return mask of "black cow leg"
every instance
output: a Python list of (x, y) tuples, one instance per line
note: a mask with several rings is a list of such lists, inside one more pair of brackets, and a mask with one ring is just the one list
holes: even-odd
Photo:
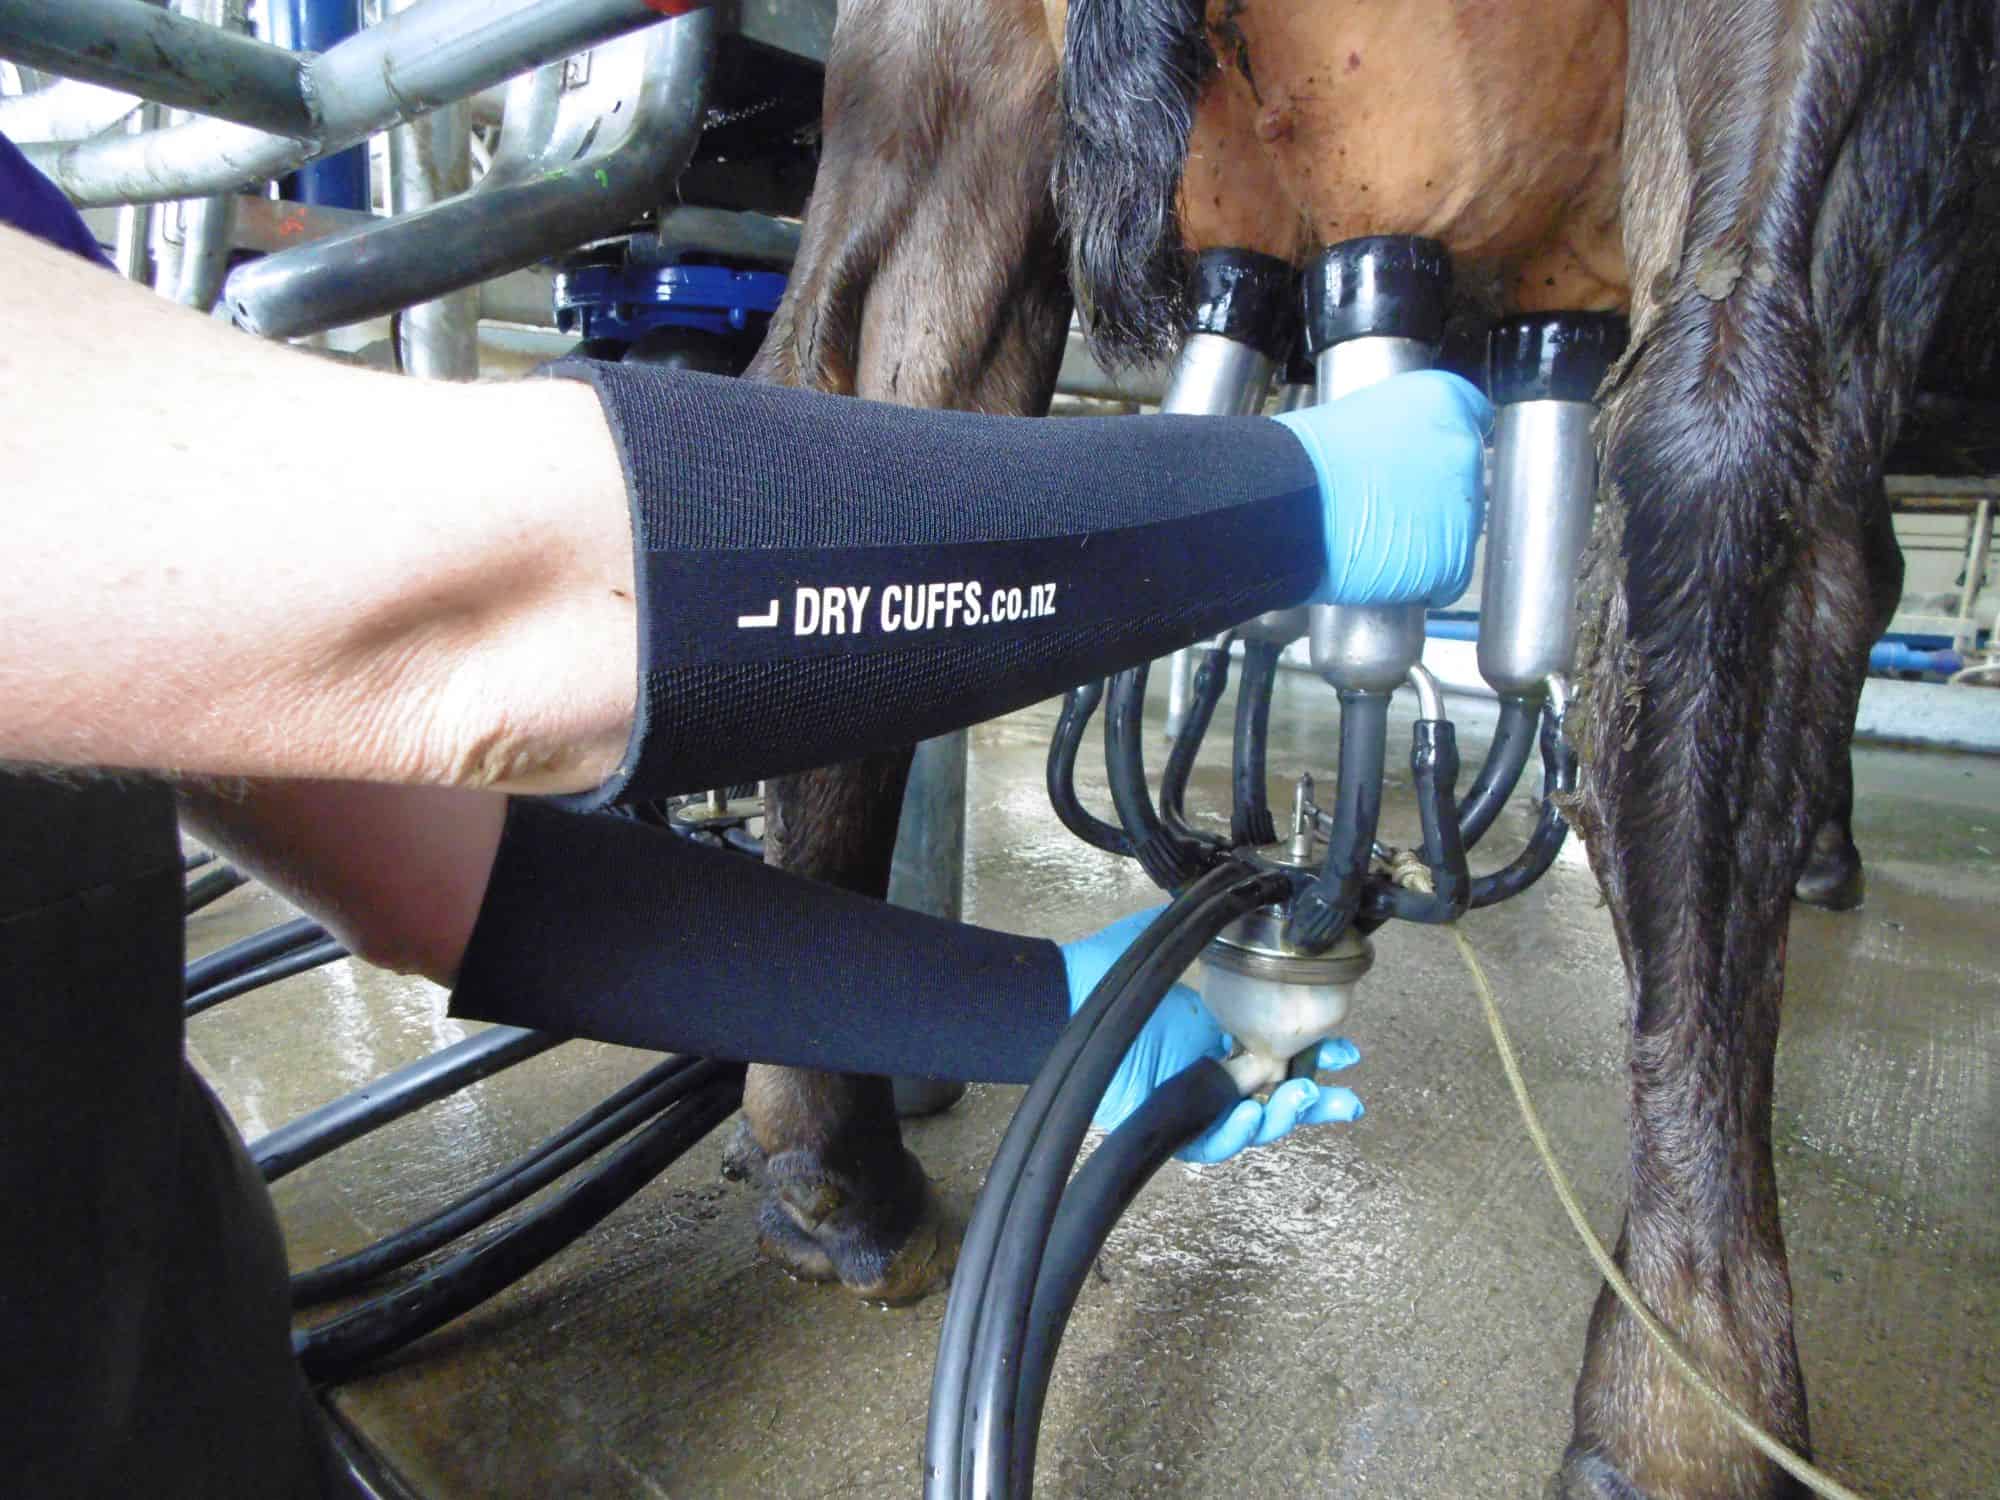
[[(1039, 7), (963, 5), (956, 0), (852, 0), (840, 7), (827, 65), (820, 163), (791, 277), (749, 378), (908, 405), (1039, 416), (1048, 409), (1071, 307), (1048, 183), (1058, 130), (1056, 60)], [(955, 1259), (958, 1232), (900, 1137), (888, 1079), (753, 1067), (745, 1091), (749, 1136), (729, 1152), (727, 1170), (766, 1185), (759, 1221), (762, 1249), (798, 1276), (835, 1280), (870, 1300), (908, 1301), (945, 1282)], [(786, 869), (880, 898), (886, 890), (909, 752), (788, 778), (769, 788), (766, 858)]]
[[(1866, 895), (1862, 861), (1852, 830), (1854, 793), (1850, 735), (1843, 738), (1828, 767), (1828, 813), (1819, 823), (1808, 845), (1805, 866), (1795, 886), (1795, 898), (1802, 903), (1837, 912), (1859, 909)], [(1905, 564), (1894, 534), (1888, 505), (1870, 506), (1865, 513), (1862, 537), (1870, 593), (1871, 639), (1886, 631), (1901, 599)]]
[(857, 1295), (892, 1305), (914, 1301), (944, 1282), (955, 1262), (959, 1234), (915, 1157), (901, 1145), (887, 1078), (767, 1067), (753, 1068), (746, 1086), (745, 1113), (755, 1134), (765, 1195), (758, 1212), (759, 1246), (766, 1255), (803, 1279), (840, 1283)]
[(1795, 897), (1799, 902), (1833, 912), (1843, 912), (1859, 909), (1865, 898), (1865, 878), (1860, 855), (1844, 820), (1830, 818), (1821, 824), (1810, 843), (1806, 867), (1795, 886)]
[[(1864, 7), (1849, 0), (1638, 0), (1631, 8), (1624, 219), (1635, 331), (1604, 413), (1603, 505), (1591, 560), (1581, 688), (1571, 722), (1586, 769), (1576, 811), (1615, 923), (1627, 972), (1631, 1030), (1628, 1207), (1616, 1254), (1631, 1282), (1716, 1385), (1783, 1443), (1810, 1452), (1772, 1150), (1775, 1063), (1790, 905), (1813, 838), (1834, 806), (1876, 611), (1872, 538), (1885, 524), (1880, 462), (1974, 230), (1976, 158), (1959, 144), (1990, 131), (1997, 18), (1990, 6)], [(1557, 1493), (1569, 1500), (1777, 1500), (1803, 1491), (1698, 1398), (1605, 1289), (1592, 1316)]]

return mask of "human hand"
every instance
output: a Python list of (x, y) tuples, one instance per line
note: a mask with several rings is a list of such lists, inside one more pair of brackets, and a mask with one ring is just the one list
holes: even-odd
[(1442, 608), (1463, 593), (1469, 582), (1484, 506), (1483, 434), (1491, 428), (1494, 411), (1484, 395), (1462, 378), (1439, 370), (1400, 374), (1355, 391), (1337, 401), (1276, 416), (1304, 445), (1319, 476), (1324, 504), (1328, 574), (1309, 602), (1365, 605), (1423, 603)]
[[(1157, 1087), (1203, 1058), (1223, 1059), (1234, 1045), (1192, 987), (1177, 983), (1165, 996), (1120, 1063), (1092, 1120), (1103, 1129), (1113, 1129), (1135, 1111)], [(1202, 1163), (1221, 1162), (1249, 1146), (1275, 1143), (1298, 1125), (1353, 1121), (1364, 1112), (1360, 1101), (1351, 1090), (1303, 1078), (1286, 1081), (1273, 1090), (1268, 1100), (1244, 1099), (1178, 1154), (1182, 1159)], [(1132, 942), (1164, 908), (1153, 908), (1122, 919), (1096, 934), (1062, 946), (1072, 1016)], [(1323, 1042), (1316, 1062), (1319, 1072), (1344, 1068), (1359, 1060), (1358, 1050), (1344, 1039)]]

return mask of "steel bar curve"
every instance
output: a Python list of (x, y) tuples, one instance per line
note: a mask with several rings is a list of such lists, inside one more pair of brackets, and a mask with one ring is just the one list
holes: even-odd
[(266, 337), (293, 337), (379, 315), (503, 274), (618, 229), (656, 203), (683, 169), (699, 137), (714, 30), (714, 16), (702, 10), (666, 22), (644, 41), (644, 78), (636, 104), (603, 123), (610, 141), (593, 155), (496, 187), (485, 184), (426, 209), (378, 222), (243, 266), (231, 275), (225, 291), (227, 306), (238, 325)]
[[(642, 0), (427, 0), (426, 4), (391, 18), (312, 59), (305, 69), (305, 93), (315, 109), (309, 128), (299, 136), (275, 134), (222, 120), (204, 119), (139, 135), (24, 148), (31, 161), (81, 207), (205, 196), (260, 184), (388, 128), (539, 66), (652, 24), (669, 24)], [(47, 9), (31, 0), (0, 0), (0, 4), (39, 16)]]
[(26, 94), (0, 98), (0, 132), (17, 145), (83, 140), (117, 124), (142, 103), (137, 95), (73, 79), (61, 79)]
[(315, 131), (315, 114), (305, 87), (308, 58), (141, 0), (66, 0), (53, 6), (45, 0), (0, 0), (0, 56), (38, 69), (284, 137), (308, 137)]

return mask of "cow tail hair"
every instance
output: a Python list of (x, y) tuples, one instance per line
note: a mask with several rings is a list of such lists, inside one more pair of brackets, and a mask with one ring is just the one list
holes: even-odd
[(1054, 195), (1069, 239), (1074, 289), (1094, 350), (1113, 365), (1166, 358), (1182, 337), (1190, 261), (1181, 233), (1177, 201), (1199, 90), (1217, 65), (1206, 30), (1204, 0), (1076, 0), (1069, 6), (1062, 70), (1063, 137), (1053, 172)]

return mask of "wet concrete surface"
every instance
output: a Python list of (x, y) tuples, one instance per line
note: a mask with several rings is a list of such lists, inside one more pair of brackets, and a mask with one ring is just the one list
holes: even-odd
[[(1306, 1495), (1392, 1497), (1539, 1496), (1567, 1437), (1569, 1396), (1596, 1281), (1532, 1155), (1450, 941), (1435, 931), (1390, 927), (1348, 1022), (1367, 1116), (1214, 1167), (1168, 1166), (1117, 1230), (1073, 1318), (1047, 1408), (1038, 1493), (1049, 1497)], [(1869, 902), (1857, 914), (1796, 913), (1777, 1092), (1777, 1155), (1815, 1439), (1824, 1466), (1871, 1496), (2000, 1495), (2000, 1182), (1994, 1169), (2000, 1125), (2000, 766), (1974, 758), (1869, 749), (1857, 755), (1857, 836), (1868, 862)], [(750, 1192), (719, 1180), (720, 1131), (578, 1245), (496, 1300), (331, 1396), (334, 1407), (418, 1496), (914, 1496), (941, 1298), (891, 1313), (785, 1277), (755, 1254)], [(1623, 1194), (1622, 976), (1607, 918), (1581, 860), (1566, 857), (1537, 888), (1466, 923), (1509, 1019), (1534, 1094), (1595, 1226), (1615, 1235)], [(459, 1192), (650, 1064), (649, 1054), (572, 1043), (358, 1143), (278, 1184), (277, 1201), (297, 1267), (355, 1248)], [(342, 964), (233, 1002), (190, 1023), (190, 1048), (250, 1136), (463, 1034), (433, 986)], [(968, 836), (967, 915), (989, 925), (1067, 939), (1160, 899), (1134, 867), (1078, 844), (1048, 812), (1041, 774), (1053, 704), (975, 731)], [(1020, 1091), (975, 1086), (964, 1104), (907, 1132), (950, 1202), (968, 1207)], [(1298, 769), (1331, 774), (1333, 713), (1324, 689), (1285, 673), (1272, 716), (1273, 799)], [(287, 914), (253, 887), (191, 920), (197, 954)], [(1189, 796), (1196, 815), (1226, 814), (1226, 704)], [(1527, 834), (1531, 806), (1517, 796), (1484, 852), (1493, 861)], [(1388, 791), (1389, 837), (1415, 832), (1405, 772)], [(1488, 729), (1458, 702), (1467, 764), (1476, 764)], [(1085, 800), (1109, 808), (1096, 755), (1086, 757)]]

